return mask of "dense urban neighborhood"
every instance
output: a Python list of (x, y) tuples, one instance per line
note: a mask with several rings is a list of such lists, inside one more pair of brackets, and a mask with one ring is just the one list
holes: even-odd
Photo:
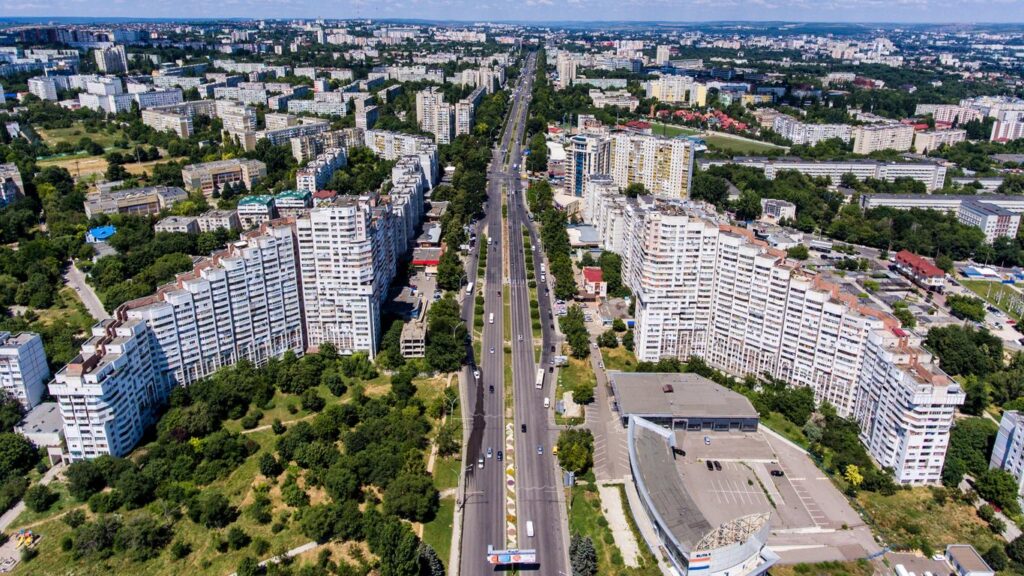
[(557, 576), (869, 576), (1024, 575), (1024, 100), (1024, 25), (731, 22), (530, 23), (286, 18), (276, 19), (0, 19), (0, 573), (32, 575), (471, 576), (503, 572)]

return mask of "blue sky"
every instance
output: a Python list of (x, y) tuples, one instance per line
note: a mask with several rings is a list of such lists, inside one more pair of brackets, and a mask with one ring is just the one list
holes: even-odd
[(0, 0), (0, 16), (60, 16), (173, 17), (334, 18), (417, 18), (475, 20), (661, 20), (684, 21), (729, 20), (766, 20), (856, 22), (1024, 22), (1024, 0), (475, 0), (96, 0)]

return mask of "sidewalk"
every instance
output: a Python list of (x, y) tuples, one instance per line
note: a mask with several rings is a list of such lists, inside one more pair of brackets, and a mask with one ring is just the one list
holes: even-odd
[(639, 567), (640, 550), (627, 521), (618, 488), (618, 484), (613, 485), (602, 483), (597, 485), (602, 505), (602, 510), (614, 538), (615, 545), (619, 550), (622, 556), (624, 564), (628, 567)]

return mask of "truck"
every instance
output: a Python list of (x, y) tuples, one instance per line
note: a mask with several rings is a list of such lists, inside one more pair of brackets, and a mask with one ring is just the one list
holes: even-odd
[(539, 389), (543, 388), (544, 372), (544, 368), (540, 368), (537, 370), (535, 386), (538, 390)]

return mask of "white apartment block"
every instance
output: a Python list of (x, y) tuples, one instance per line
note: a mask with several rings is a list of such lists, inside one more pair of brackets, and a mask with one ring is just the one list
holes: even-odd
[(319, 155), (296, 173), (296, 189), (307, 191), (311, 193), (320, 190), (329, 182), (335, 171), (347, 165), (347, 154), (345, 148), (332, 148)]
[(429, 188), (433, 188), (437, 184), (439, 177), (439, 160), (436, 144), (428, 138), (396, 132), (377, 130), (365, 130), (363, 144), (386, 160), (395, 160), (403, 156), (416, 156), (420, 161)]
[(1024, 419), (1019, 411), (1005, 411), (1002, 416), (997, 435), (990, 459), (989, 467), (993, 469), (998, 468), (1010, 473), (1018, 482), (1018, 502), (1024, 502)]
[(635, 183), (643, 184), (648, 191), (656, 196), (667, 198), (688, 198), (690, 190), (694, 160), (693, 144), (687, 139), (668, 139), (645, 135), (626, 133), (615, 133), (610, 136), (609, 161), (609, 172), (616, 183), (623, 188)]
[(182, 138), (187, 138), (191, 136), (193, 132), (193, 123), (192, 118), (188, 116), (148, 109), (142, 111), (142, 123), (159, 131), (170, 130)]
[(150, 331), (144, 321), (118, 319), (102, 320), (92, 327), (92, 337), (82, 344), (80, 354), (58, 372), (49, 387), (49, 393), (56, 397), (60, 408), (68, 454), (72, 461), (95, 458), (102, 455), (125, 456), (142, 438), (145, 427), (154, 421), (156, 408), (167, 398), (170, 388), (157, 382)]
[(13, 334), (5, 331), (0, 333), (0, 386), (5, 394), (19, 401), (27, 412), (41, 402), (50, 374), (41, 337), (34, 333), (25, 333)]
[(296, 220), (296, 224), (308, 345), (313, 349), (326, 342), (333, 344), (339, 352), (369, 351), (372, 358), (376, 353), (380, 338), (380, 309), (396, 270), (394, 248), (390, 227), (392, 223), (386, 213), (380, 214), (364, 199), (352, 197), (339, 197), (332, 204), (316, 207)]
[(900, 124), (879, 124), (875, 125), (863, 125), (854, 127), (851, 134), (854, 140), (853, 153), (866, 155), (873, 152), (885, 150), (907, 151), (911, 148), (914, 138), (914, 129), (912, 125)]
[(113, 74), (124, 73), (128, 72), (128, 65), (125, 50), (123, 46), (112, 46), (108, 48), (97, 48), (94, 52), (98, 70), (103, 73), (109, 73)]
[(556, 68), (558, 76), (558, 81), (557, 85), (559, 89), (565, 89), (573, 83), (577, 75), (577, 62), (572, 54), (564, 52), (560, 52), (557, 56)]
[(915, 116), (923, 116), (931, 113), (936, 123), (953, 124), (962, 125), (973, 120), (981, 120), (985, 115), (977, 110), (969, 107), (957, 105), (933, 104), (918, 104), (915, 109)]
[(646, 98), (655, 98), (662, 102), (671, 103), (692, 103), (691, 97), (695, 97), (695, 81), (693, 77), (676, 75), (667, 75), (648, 81), (644, 83)]
[(372, 129), (375, 125), (379, 117), (379, 110), (377, 106), (371, 105), (363, 106), (363, 107), (355, 112), (355, 122), (356, 128), (364, 130)]
[(622, 195), (620, 188), (609, 175), (594, 175), (588, 181), (582, 209), (583, 220), (596, 228), (600, 239), (602, 248), (622, 255), (625, 246), (625, 221), (624, 212), (626, 205), (626, 197)]
[(958, 129), (950, 129), (948, 130), (935, 130), (915, 133), (913, 147), (914, 151), (919, 154), (926, 154), (943, 146), (952, 146), (958, 143), (966, 140), (966, 130)]
[[(899, 163), (870, 160), (824, 161), (807, 160), (791, 157), (775, 158), (759, 157), (735, 157), (730, 160), (714, 160), (702, 161), (702, 167), (729, 164), (738, 164), (757, 168), (764, 171), (766, 178), (774, 179), (780, 171), (790, 170), (814, 177), (828, 177), (833, 185), (838, 185), (845, 174), (853, 174), (859, 181), (869, 177), (892, 182), (898, 178), (909, 178), (923, 183), (929, 192), (943, 187), (945, 182), (946, 168), (943, 164), (930, 162), (905, 162)], [(879, 195), (864, 195), (873, 197)]]
[(443, 93), (436, 87), (431, 87), (417, 93), (416, 102), (417, 120), (421, 129), (434, 134), (436, 142), (440, 144), (449, 144), (455, 136), (454, 107), (443, 101)]
[(343, 116), (347, 114), (347, 103), (343, 101), (339, 102), (308, 100), (289, 100), (287, 103), (287, 111), (292, 114), (307, 113), (322, 116)]
[(577, 197), (582, 197), (590, 177), (596, 174), (608, 174), (610, 167), (610, 140), (604, 136), (592, 134), (578, 134), (570, 139), (566, 146), (567, 155), (566, 170), (566, 190), (568, 194)]
[(875, 461), (882, 467), (892, 468), (897, 482), (901, 484), (935, 484), (940, 481), (956, 407), (964, 403), (966, 396), (958, 384), (941, 371), (932, 356), (920, 347), (920, 340), (898, 330), (874, 331), (869, 335), (859, 385), (856, 416), (861, 426), (860, 438)]
[(208, 376), (218, 369), (245, 359), (258, 366), (291, 350), (300, 355), (304, 349), (303, 330), (294, 232), (289, 224), (266, 226), (197, 264), (193, 272), (180, 275), (173, 284), (161, 288), (155, 295), (127, 303), (122, 313), (128, 318), (142, 320), (148, 325), (154, 350), (160, 351), (152, 358), (157, 379), (178, 385), (186, 385)]
[(42, 100), (56, 101), (58, 98), (58, 87), (54, 77), (41, 76), (28, 79), (28, 85), (29, 93), (36, 96)]
[(851, 137), (851, 126), (844, 124), (811, 124), (802, 122), (793, 117), (785, 115), (775, 117), (772, 127), (774, 131), (795, 144), (800, 144), (812, 146), (821, 141), (837, 138), (847, 143)]
[(1006, 142), (1022, 138), (1024, 138), (1024, 111), (1007, 111), (999, 114), (993, 124), (990, 136), (990, 141), (999, 142)]
[[(870, 430), (861, 436), (874, 458), (897, 471), (898, 482), (916, 484), (938, 482), (955, 406), (963, 403), (963, 395), (947, 376), (935, 371), (928, 383), (908, 384), (921, 377), (925, 354), (904, 344), (905, 354), (895, 354), (890, 345), (869, 343), (872, 338), (885, 343), (891, 337), (906, 337), (892, 317), (862, 304), (816, 274), (802, 270), (781, 252), (755, 240), (749, 231), (725, 225), (695, 204), (646, 198), (621, 200), (623, 280), (636, 296), (636, 353), (639, 360), (655, 361), (663, 357), (701, 357), (713, 367), (735, 375), (764, 374), (813, 390), (816, 402), (830, 402), (843, 417), (858, 415)], [(904, 439), (906, 446), (895, 450), (893, 441), (909, 430), (927, 432), (923, 436)], [(594, 185), (595, 196), (611, 195), (607, 189), (602, 193)], [(917, 428), (923, 414), (932, 420)], [(598, 230), (615, 229), (604, 223)], [(602, 218), (590, 208), (592, 218)]]

